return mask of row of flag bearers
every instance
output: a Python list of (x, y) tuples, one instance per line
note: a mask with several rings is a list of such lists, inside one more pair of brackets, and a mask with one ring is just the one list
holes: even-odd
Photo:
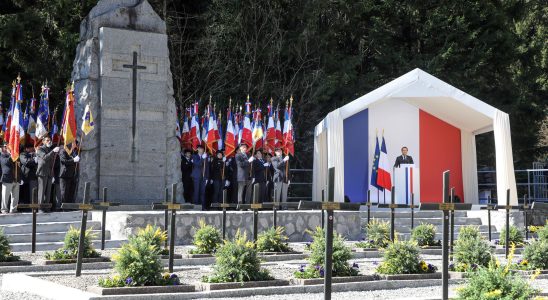
[[(53, 209), (59, 208), (62, 202), (74, 202), (78, 181), (78, 169), (80, 146), (77, 140), (77, 127), (75, 113), (74, 86), (67, 87), (64, 110), (60, 128), (56, 121), (56, 110), (50, 115), (49, 102), (49, 89), (45, 83), (42, 87), (38, 109), (36, 110), (37, 101), (33, 96), (30, 100), (24, 101), (23, 94), (23, 87), (20, 76), (13, 83), (9, 109), (5, 118), (3, 109), (0, 113), (2, 148), (0, 156), (0, 161), (2, 189), (2, 198), (1, 213), (16, 213), (20, 195), (25, 203), (31, 202), (31, 192), (34, 188), (38, 188), (38, 203), (52, 203)], [(95, 128), (89, 105), (85, 109), (81, 130), (82, 134), (81, 138)], [(26, 101), (26, 109), (22, 109)]]
[(226, 121), (222, 122), (222, 113), (217, 114), (215, 105), (211, 106), (211, 97), (201, 116), (198, 111), (199, 105), (197, 101), (190, 107), (180, 111), (184, 113), (177, 120), (177, 133), (182, 149), (182, 160), (181, 167), (185, 201), (201, 205), (203, 210), (209, 209), (211, 203), (221, 203), (223, 189), (228, 190), (228, 201), (234, 203), (250, 203), (254, 186), (260, 189), (260, 201), (287, 201), (289, 181), (289, 155), (294, 156), (294, 134), (292, 121), (293, 113), (293, 96), (286, 104), (283, 121), (283, 129), (279, 109), (274, 107), (272, 98), (267, 108), (267, 115), (263, 117), (262, 111), (259, 106), (252, 110), (249, 95), (244, 105), (246, 111), (242, 112), (242, 106), (237, 110), (230, 99), (226, 114)]

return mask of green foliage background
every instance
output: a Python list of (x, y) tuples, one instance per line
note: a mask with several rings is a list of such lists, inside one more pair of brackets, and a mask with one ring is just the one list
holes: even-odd
[[(222, 108), (231, 96), (238, 104), (242, 104), (246, 95), (265, 104), (271, 96), (282, 106), (292, 93), (295, 97), (295, 119), (297, 160), (300, 167), (311, 167), (313, 126), (330, 111), (417, 67), (510, 114), (515, 163), (517, 167), (529, 167), (532, 161), (546, 155), (547, 145), (538, 141), (547, 134), (539, 130), (542, 121), (547, 119), (548, 85), (548, 7), (543, 0), (481, 0), (445, 1), (305, 0), (301, 1), (207, 0), (201, 1), (149, 0), (156, 11), (167, 21), (172, 69), (176, 98), (180, 105), (187, 105), (196, 99), (206, 100), (210, 93)], [(31, 79), (36, 91), (40, 83), (47, 79), (51, 86), (51, 98), (58, 103), (62, 102), (65, 84), (69, 82), (81, 21), (98, 0), (7, 0), (0, 2), (0, 87), (4, 93), (3, 102), (7, 103), (11, 82), (20, 71), (25, 81)], [(481, 166), (494, 166), (492, 134), (478, 136), (478, 159)], [(31, 93), (28, 83), (26, 95)]]

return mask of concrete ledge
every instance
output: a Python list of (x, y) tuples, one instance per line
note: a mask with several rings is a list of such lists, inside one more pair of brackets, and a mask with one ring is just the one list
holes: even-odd
[[(61, 259), (59, 260), (45, 260), (41, 262), (44, 265), (48, 265), (67, 264), (76, 264), (77, 260), (78, 259)], [(98, 257), (96, 258), (84, 258), (82, 259), (82, 263), (86, 263), (86, 264), (90, 263), (105, 262), (109, 262), (111, 261), (109, 257)]]
[(185, 255), (185, 258), (193, 259), (198, 258), (210, 258), (215, 256), (212, 254), (190, 254), (190, 253)]
[[(338, 283), (359, 282), (368, 281), (379, 280), (379, 276), (373, 275), (360, 275), (356, 276), (334, 277), (332, 279), (332, 283)], [(324, 278), (308, 279), (299, 279), (295, 278), (290, 280), (291, 284), (296, 285), (312, 285), (323, 284), (324, 282)]]
[[(323, 284), (318, 285), (261, 287), (218, 290), (199, 292), (157, 294), (137, 295), (117, 295), (115, 299), (132, 300), (165, 300), (188, 299), (240, 297), (248, 297), (262, 295), (277, 295), (301, 293), (323, 293)], [(2, 289), (19, 292), (25, 292), (44, 297), (65, 300), (89, 300), (110, 299), (114, 296), (102, 296), (53, 283), (49, 281), (32, 277), (24, 274), (7, 274), (3, 276), (2, 285)], [(333, 292), (338, 292), (372, 290), (395, 289), (418, 287), (437, 286), (441, 285), (441, 279), (432, 279), (430, 280), (383, 280), (333, 284)], [(453, 284), (463, 283), (461, 279), (450, 279), (448, 283)]]
[(25, 266), (32, 265), (32, 262), (30, 261), (23, 260), (19, 260), (17, 261), (12, 261), (4, 262), (0, 262), (0, 267), (18, 266)]
[(289, 285), (289, 280), (269, 280), (267, 281), (258, 281), (240, 282), (218, 283), (205, 283), (203, 282), (196, 285), (198, 291), (203, 291), (223, 290), (230, 289), (253, 288), (265, 287), (280, 286), (285, 286)]
[(95, 296), (94, 294), (82, 291), (81, 290), (69, 287), (45, 280), (22, 274), (4, 274), (2, 280), (2, 290), (6, 291), (21, 292), (25, 292), (40, 296), (48, 299), (69, 300), (88, 300)]
[(437, 279), (441, 279), (443, 273), (439, 272), (435, 272), (437, 273), (414, 274), (405, 274), (383, 275), (379, 275), (381, 279), (392, 281), (397, 280), (420, 280)]
[[(180, 254), (175, 254), (173, 255), (174, 259), (180, 259), (184, 257)], [(169, 255), (161, 255), (160, 258), (163, 259), (169, 259)]]
[(147, 294), (172, 293), (176, 293), (195, 292), (195, 286), (193, 285), (181, 284), (183, 285), (167, 286), (149, 286), (127, 287), (103, 288), (104, 287), (95, 286), (88, 288), (88, 292), (89, 291), (96, 294), (107, 296), (108, 295), (124, 295)]

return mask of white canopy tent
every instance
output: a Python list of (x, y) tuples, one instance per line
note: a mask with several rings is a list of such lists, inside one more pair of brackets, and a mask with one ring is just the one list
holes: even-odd
[(372, 106), (382, 103), (389, 105), (394, 101), (404, 102), (430, 114), (461, 130), (462, 176), (464, 197), (468, 202), (477, 203), (478, 193), (477, 165), (475, 135), (494, 131), (496, 162), (496, 174), (498, 201), (505, 202), (506, 189), (510, 189), (511, 204), (517, 204), (517, 193), (513, 162), (509, 118), (507, 114), (458, 89), (419, 69), (416, 69), (331, 112), (315, 127), (314, 150), (313, 200), (320, 200), (322, 190), (327, 188), (327, 176), (329, 168), (335, 167), (335, 174), (334, 201), (343, 201), (345, 195), (344, 186), (344, 128), (343, 124), (344, 120)]

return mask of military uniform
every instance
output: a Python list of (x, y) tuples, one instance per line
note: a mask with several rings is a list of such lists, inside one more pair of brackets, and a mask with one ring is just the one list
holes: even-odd
[(193, 169), (192, 159), (187, 157), (183, 155), (181, 159), (181, 168), (182, 176), (183, 190), (183, 195), (185, 202), (189, 202), (189, 204), (192, 200), (193, 190), (193, 182), (191, 174), (192, 174), (192, 167)]

